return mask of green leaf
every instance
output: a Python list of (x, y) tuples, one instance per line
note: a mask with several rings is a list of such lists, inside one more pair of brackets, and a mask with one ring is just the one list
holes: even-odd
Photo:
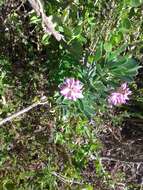
[(41, 20), (41, 18), (40, 18), (35, 15), (30, 18), (30, 23), (33, 24), (38, 24)]
[(143, 0), (131, 0), (130, 3), (130, 4), (132, 7), (136, 7), (140, 6), (143, 2)]
[(90, 185), (86, 185), (85, 187), (80, 190), (93, 190), (93, 187)]
[[(85, 116), (89, 118), (91, 118), (92, 115), (95, 114), (94, 103), (91, 96), (93, 95), (88, 95), (90, 94), (86, 95), (85, 94), (84, 99), (77, 101), (77, 105), (79, 109), (82, 113), (84, 113)], [(91, 97), (88, 97), (89, 96)]]
[(119, 58), (121, 59), (116, 62), (114, 62), (108, 65), (111, 73), (116, 77), (121, 78), (125, 78), (125, 77), (129, 79), (129, 78), (132, 79), (133, 77), (137, 75), (138, 71), (138, 70), (140, 67), (136, 61), (134, 59), (130, 58), (126, 58), (122, 57), (124, 58)]
[(129, 19), (128, 18), (124, 18), (122, 22), (122, 27), (125, 29), (129, 30), (131, 28), (131, 24)]
[(101, 42), (100, 46), (98, 46), (95, 52), (94, 59), (94, 61), (97, 61), (101, 59), (102, 57), (102, 46), (103, 46)]
[(104, 47), (105, 51), (110, 52), (112, 51), (112, 44), (108, 42), (106, 42), (105, 44), (104, 42)]
[(116, 45), (120, 43), (123, 39), (123, 33), (120, 31), (112, 35), (111, 40), (112, 45)]
[(79, 60), (82, 54), (82, 46), (80, 42), (76, 40), (75, 40), (73, 41), (72, 41), (70, 49), (70, 51), (72, 55), (75, 60)]
[(82, 25), (78, 25), (78, 27), (77, 25), (73, 31), (73, 35), (75, 36), (78, 36), (82, 31)]
[(117, 61), (120, 54), (124, 51), (125, 51), (125, 50), (127, 46), (128, 45), (122, 45), (122, 46), (114, 51), (113, 51), (109, 54), (107, 56), (107, 62), (116, 61)]
[(44, 45), (48, 45), (49, 44), (49, 40), (50, 36), (48, 34), (44, 34), (42, 38), (42, 44)]

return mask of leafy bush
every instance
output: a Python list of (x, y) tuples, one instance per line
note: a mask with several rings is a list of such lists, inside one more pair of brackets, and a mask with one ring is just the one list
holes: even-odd
[[(140, 66), (143, 33), (142, 32), (142, 0), (95, 1), (90, 0), (86, 1), (82, 0), (77, 1), (51, 0), (42, 2), (33, 0), (23, 1), (19, 0), (15, 2), (0, 2), (2, 15), (0, 18), (3, 24), (1, 26), (0, 41), (1, 45), (0, 52), (0, 115), (2, 120), (12, 114), (24, 109), (28, 106), (37, 103), (35, 107), (28, 112), (2, 125), (0, 132), (0, 175), (1, 177), (0, 188), (8, 190), (11, 189), (39, 189), (44, 190), (49, 189), (79, 189), (83, 190), (102, 189), (110, 189), (120, 188), (120, 183), (124, 184), (125, 189), (129, 189), (126, 180), (126, 174), (122, 171), (110, 173), (112, 166), (107, 170), (102, 160), (102, 151), (105, 152), (102, 140), (105, 133), (108, 137), (107, 132), (111, 125), (117, 130), (117, 126), (120, 126), (125, 117), (135, 116), (131, 106), (135, 99), (142, 103), (142, 90), (136, 87), (135, 77), (137, 76)], [(122, 101), (117, 97), (117, 103), (110, 106), (109, 99), (113, 93), (117, 93), (122, 97)], [(60, 92), (66, 87), (70, 89), (70, 94), (65, 95)], [(129, 105), (121, 105), (130, 98)], [(65, 84), (66, 79), (71, 79), (72, 83)], [(77, 94), (75, 100), (70, 100), (75, 96), (75, 90)], [(124, 88), (121, 86), (124, 84), (129, 85)], [(129, 91), (133, 91), (131, 97), (129, 92)], [(142, 118), (142, 113), (137, 114)], [(130, 184), (134, 187), (137, 184)]]

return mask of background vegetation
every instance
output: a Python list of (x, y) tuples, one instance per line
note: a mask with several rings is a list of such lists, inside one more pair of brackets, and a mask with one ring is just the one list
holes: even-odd
[[(57, 24), (54, 29), (64, 37), (60, 40), (57, 40), (54, 35), (50, 35), (43, 26), (42, 16), (35, 11), (29, 1), (0, 0), (0, 104), (0, 116), (2, 120), (10, 115), (23, 109), (34, 103), (41, 102), (41, 97), (45, 97), (47, 103), (37, 106), (26, 113), (6, 123), (0, 127), (0, 189), (9, 190), (54, 190), (58, 189), (87, 190), (142, 190), (143, 180), (143, 149), (142, 145), (143, 141), (143, 99), (142, 95), (143, 91), (142, 75), (143, 33), (143, 4), (142, 0), (94, 0), (50, 0), (41, 2), (46, 16), (52, 15), (52, 22)], [(72, 102), (65, 100), (60, 96), (59, 87), (66, 77), (73, 77), (79, 79), (84, 85), (84, 99), (80, 101)], [(107, 98), (110, 92), (120, 86), (121, 82), (129, 82), (129, 86), (132, 91), (132, 95), (127, 105), (110, 108), (107, 102)]]

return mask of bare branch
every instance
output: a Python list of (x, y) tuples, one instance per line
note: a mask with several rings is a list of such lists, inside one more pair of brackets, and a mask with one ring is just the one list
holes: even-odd
[(39, 3), (36, 3), (36, 0), (28, 0), (32, 7), (34, 9), (38, 16), (41, 16), (42, 15), (41, 11), (42, 11), (40, 7)]
[(37, 15), (42, 17), (42, 26), (45, 32), (49, 34), (49, 35), (53, 35), (56, 39), (58, 41), (62, 40), (63, 39), (64, 39), (63, 35), (61, 34), (57, 31), (55, 29), (56, 24), (52, 22), (52, 16), (48, 16), (50, 17), (46, 16), (46, 15), (44, 11), (44, 10), (41, 0), (28, 0), (32, 7), (35, 11), (37, 14)]
[(44, 105), (49, 103), (47, 101), (43, 102), (41, 98), (41, 101), (33, 104), (16, 113), (15, 113), (8, 117), (0, 121), (0, 126), (4, 125), (5, 123), (10, 122), (14, 119), (25, 113), (38, 106), (39, 105)]

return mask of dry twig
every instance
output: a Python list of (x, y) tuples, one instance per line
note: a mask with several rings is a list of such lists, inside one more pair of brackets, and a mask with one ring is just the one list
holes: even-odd
[(14, 119), (25, 113), (38, 106), (39, 105), (44, 105), (49, 103), (46, 101), (42, 101), (42, 98), (41, 101), (38, 102), (31, 105), (26, 108), (25, 108), (22, 110), (16, 113), (15, 113), (8, 117), (0, 121), (0, 126), (4, 125), (5, 123), (10, 122)]
[(92, 160), (98, 160), (96, 159), (103, 161), (112, 161), (119, 162), (127, 164), (143, 164), (143, 160), (139, 160), (141, 159), (137, 160), (132, 160), (126, 159), (128, 160), (118, 158), (110, 157), (109, 156), (99, 157), (99, 158), (93, 155), (91, 157)]
[(52, 172), (52, 175), (56, 176), (58, 178), (64, 183), (77, 184), (82, 185), (83, 183), (75, 180), (71, 180), (66, 178), (60, 174), (56, 173), (57, 172)]

